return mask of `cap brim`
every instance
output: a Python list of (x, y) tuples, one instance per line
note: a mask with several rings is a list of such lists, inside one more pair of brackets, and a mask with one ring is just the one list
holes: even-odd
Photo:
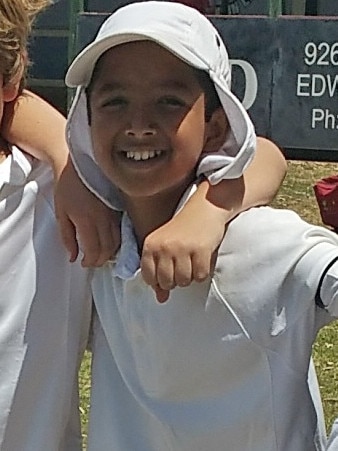
[(207, 70), (208, 66), (194, 52), (176, 40), (172, 42), (169, 36), (164, 34), (148, 33), (126, 33), (116, 34), (112, 36), (108, 36), (87, 46), (74, 60), (70, 66), (66, 74), (65, 81), (66, 85), (70, 87), (87, 86), (90, 82), (95, 65), (101, 56), (110, 49), (119, 45), (137, 41), (150, 40), (158, 44), (191, 66), (203, 70)]

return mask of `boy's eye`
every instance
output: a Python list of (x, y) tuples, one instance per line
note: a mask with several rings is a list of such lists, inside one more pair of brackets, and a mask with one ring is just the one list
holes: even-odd
[(166, 96), (168, 97), (163, 97), (159, 100), (159, 104), (175, 108), (183, 107), (186, 106), (186, 102), (183, 100), (179, 98), (170, 96)]
[(119, 107), (125, 105), (126, 105), (127, 101), (122, 97), (113, 97), (102, 102), (102, 106), (105, 107)]

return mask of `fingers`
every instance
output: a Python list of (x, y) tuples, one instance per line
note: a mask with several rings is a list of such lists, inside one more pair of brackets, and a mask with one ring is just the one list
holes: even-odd
[(85, 221), (83, 217), (80, 222), (77, 223), (77, 230), (81, 245), (81, 248), (83, 252), (83, 257), (81, 263), (83, 267), (95, 267), (102, 266), (107, 260), (111, 258), (112, 248), (111, 250), (110, 235), (110, 224), (103, 221), (97, 222), (96, 223), (90, 218)]
[(104, 239), (104, 231), (102, 236), (100, 238), (100, 232), (102, 229), (106, 229), (106, 233), (109, 234), (109, 227), (105, 227), (101, 224), (95, 224), (90, 221), (86, 222), (82, 217), (82, 221), (77, 224), (77, 230), (81, 245), (81, 248), (83, 252), (83, 257), (80, 264), (84, 267), (93, 267), (100, 266), (109, 259), (111, 254), (110, 250), (101, 245), (101, 239)]
[(120, 245), (120, 216), (111, 213), (108, 219), (105, 215), (101, 221), (96, 220), (95, 223), (92, 218), (89, 222), (85, 222), (82, 217), (81, 222), (77, 224), (77, 229), (81, 242), (81, 246), (84, 256), (81, 262), (82, 266), (87, 267), (100, 267), (109, 260), (113, 259)]
[(154, 288), (157, 300), (159, 303), (163, 303), (167, 301), (169, 298), (169, 290), (164, 290), (159, 287), (155, 287), (157, 288)]
[(145, 283), (155, 288), (158, 286), (157, 279), (157, 270), (156, 266), (157, 262), (157, 257), (153, 253), (151, 249), (152, 248), (147, 245), (147, 238), (144, 243), (140, 264), (141, 272)]
[(70, 219), (64, 215), (58, 215), (57, 218), (63, 242), (70, 255), (70, 261), (73, 262), (77, 259), (79, 252), (79, 242), (83, 255), (81, 265), (84, 267), (97, 267), (101, 266), (109, 260), (113, 258), (120, 245), (120, 236), (119, 217), (110, 214), (109, 218), (105, 216), (100, 220), (96, 220), (91, 217), (85, 217), (83, 216)]
[(69, 219), (61, 215), (57, 217), (62, 240), (66, 248), (70, 255), (69, 260), (70, 262), (74, 262), (78, 257), (79, 249), (76, 237), (76, 230), (73, 224)]
[(54, 196), (56, 214), (60, 229), (63, 241), (70, 254), (70, 261), (74, 261), (78, 256), (80, 246), (83, 256), (81, 263), (84, 267), (96, 267), (101, 266), (108, 260), (113, 258), (120, 244), (120, 215), (110, 209), (105, 205), (84, 186), (80, 180), (72, 164), (70, 159), (56, 184)]
[(172, 281), (173, 286), (185, 287), (191, 284), (193, 280), (192, 259), (190, 253), (180, 257), (173, 260), (174, 266)]
[(192, 254), (192, 274), (191, 279), (197, 282), (202, 282), (206, 280), (210, 275), (213, 272), (212, 257), (209, 252), (202, 249)]
[(188, 287), (193, 281), (200, 282), (204, 281), (210, 274), (212, 267), (212, 257), (209, 250), (194, 245), (194, 252), (191, 252), (191, 246), (173, 245), (173, 243), (163, 243), (159, 246), (151, 241), (146, 239), (144, 245), (141, 261), (141, 269), (142, 275), (146, 283), (154, 289), (158, 302), (166, 302), (169, 297), (169, 291), (177, 286), (182, 287)]
[(142, 275), (146, 283), (154, 288), (155, 292), (157, 288), (164, 290), (170, 290), (176, 286), (175, 277), (175, 261), (171, 253), (163, 243), (158, 246), (147, 238), (144, 243), (141, 260), (141, 269)]
[(217, 213), (216, 220), (212, 222), (210, 227), (205, 227), (200, 224), (206, 224), (199, 218), (200, 208), (187, 215), (183, 213), (184, 209), (170, 221), (148, 235), (144, 241), (141, 259), (141, 269), (144, 280), (155, 290), (158, 302), (165, 302), (168, 298), (168, 292), (175, 287), (186, 287), (193, 282), (202, 282), (212, 274), (217, 254), (215, 252), (224, 234), (224, 222), (220, 221)]

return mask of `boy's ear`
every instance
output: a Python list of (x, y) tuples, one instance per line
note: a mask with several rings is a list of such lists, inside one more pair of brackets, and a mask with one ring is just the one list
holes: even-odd
[(19, 91), (19, 87), (20, 83), (13, 83), (12, 81), (7, 83), (3, 86), (3, 101), (7, 103), (13, 101), (17, 96)]
[(223, 109), (219, 106), (213, 113), (210, 119), (206, 124), (205, 133), (205, 142), (203, 152), (214, 152), (218, 151), (222, 144), (225, 142), (229, 128), (229, 124), (227, 118)]
[(23, 55), (22, 58), (22, 62), (20, 65), (20, 67), (14, 77), (3, 86), (3, 98), (4, 102), (10, 102), (14, 100), (18, 95), (22, 78), (24, 73), (25, 67), (23, 62), (25, 57)]

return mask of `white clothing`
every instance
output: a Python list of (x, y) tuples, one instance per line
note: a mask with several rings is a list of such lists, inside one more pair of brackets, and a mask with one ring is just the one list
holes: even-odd
[(338, 418), (333, 422), (331, 433), (329, 438), (327, 451), (338, 451)]
[(86, 343), (91, 311), (91, 303), (88, 294), (87, 274), (78, 263), (71, 264), (59, 236), (53, 208), (52, 174), (45, 164), (26, 156), (14, 147), (11, 154), (0, 166), (0, 383), (0, 451), (74, 451), (82, 449), (77, 406), (77, 371), (82, 352)]
[(162, 305), (157, 303), (152, 290), (143, 282), (140, 272), (136, 245), (128, 218), (124, 216), (121, 252), (115, 265), (109, 264), (95, 271), (92, 286), (97, 313), (94, 325), (93, 356), (93, 380), (88, 445), (88, 451), (315, 451), (322, 449), (316, 442), (316, 413), (306, 380), (313, 345), (318, 329), (338, 316), (338, 263), (333, 264), (324, 279), (321, 290), (321, 300), (326, 308), (317, 307), (315, 297), (320, 279), (327, 266), (338, 256), (338, 236), (325, 229), (307, 224), (293, 212), (262, 207), (243, 212), (230, 225), (219, 251), (214, 277), (206, 282), (172, 290), (168, 302)]

